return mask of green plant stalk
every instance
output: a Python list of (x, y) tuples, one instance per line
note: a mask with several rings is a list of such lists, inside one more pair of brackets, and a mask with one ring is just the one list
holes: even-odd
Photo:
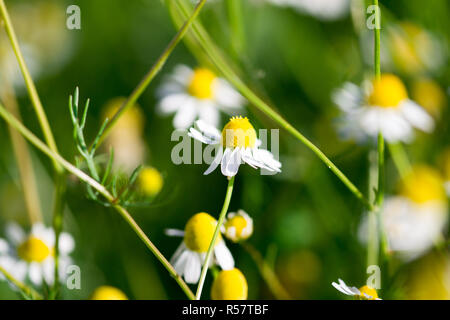
[(220, 232), (220, 230), (224, 222), (226, 214), (227, 214), (233, 190), (234, 182), (235, 178), (234, 176), (228, 179), (228, 184), (226, 194), (224, 202), (214, 233), (207, 252), (201, 273), (200, 278), (195, 296), (196, 300), (200, 300), (203, 288), (204, 283), (209, 265), (216, 242)]
[(267, 263), (262, 256), (260, 252), (255, 249), (252, 245), (246, 242), (241, 243), (243, 248), (247, 251), (255, 263), (261, 275), (265, 281), (268, 287), (272, 293), (277, 299), (282, 300), (290, 300), (292, 299), (280, 282), (274, 271), (272, 269)]
[(109, 122), (98, 142), (100, 145), (111, 131), (113, 127), (120, 117), (127, 109), (134, 105), (139, 98), (143, 93), (150, 83), (160, 71), (168, 59), (170, 55), (184, 36), (200, 12), (207, 0), (200, 0), (191, 15), (187, 19), (183, 26), (179, 30), (155, 63), (133, 91), (131, 94), (117, 111)]
[[(247, 98), (254, 106), (265, 114), (292, 135), (314, 153), (338, 178), (354, 195), (358, 199), (371, 211), (373, 205), (367, 201), (365, 197), (360, 191), (330, 159), (316, 146), (266, 103), (253, 92), (238, 76), (232, 69), (218, 51), (205, 29), (197, 21), (193, 23), (192, 29), (196, 39), (208, 55), (211, 60), (217, 68), (233, 86), (237, 88), (245, 98)], [(189, 16), (190, 10), (189, 6), (185, 3), (179, 0), (175, 0), (179, 9), (185, 16)]]
[(390, 154), (397, 169), (399, 173), (401, 178), (403, 178), (408, 175), (408, 174), (412, 169), (408, 156), (401, 142), (396, 142), (398, 143), (388, 143), (388, 146)]
[(105, 199), (111, 203), (116, 211), (121, 215), (147, 247), (152, 252), (178, 284), (185, 293), (189, 299), (195, 299), (194, 295), (187, 285), (177, 273), (169, 262), (151, 241), (127, 211), (126, 209), (114, 203), (114, 198), (104, 186), (88, 175), (70, 163), (57, 153), (52, 150), (43, 142), (38, 138), (4, 108), (4, 106), (0, 103), (0, 116), (11, 126), (20, 132), (28, 141), (54, 161), (59, 163), (64, 169), (73, 174), (99, 192)]
[[(51, 150), (58, 153), (58, 150), (47, 118), (36, 88), (24, 59), (12, 24), (4, 0), (0, 0), (0, 15), (3, 19), (5, 28), (21, 71), (33, 106), (37, 116), (46, 141)], [(57, 162), (53, 162), (56, 172), (63, 172), (62, 168)]]
[(235, 55), (239, 58), (244, 51), (245, 41), (245, 35), (243, 23), (242, 8), (243, 4), (243, 0), (226, 0), (226, 4), (231, 34), (230, 38), (232, 47)]
[(42, 300), (43, 298), (40, 294), (20, 281), (16, 279), (8, 272), (2, 267), (0, 265), (0, 273), (2, 273), (8, 281), (15, 285), (24, 295), (33, 297), (36, 299)]

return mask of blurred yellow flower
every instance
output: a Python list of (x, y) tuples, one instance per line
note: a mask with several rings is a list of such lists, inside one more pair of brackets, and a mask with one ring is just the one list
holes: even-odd
[(120, 290), (114, 287), (110, 286), (99, 286), (93, 293), (90, 299), (91, 300), (128, 300), (127, 296)]
[(436, 82), (431, 79), (426, 78), (422, 78), (415, 81), (412, 86), (412, 97), (415, 101), (426, 109), (433, 116), (437, 117), (441, 114), (442, 110), (446, 104), (446, 95), (443, 89)]
[(431, 201), (446, 201), (446, 195), (444, 187), (444, 182), (439, 172), (435, 169), (425, 165), (420, 165), (413, 168), (413, 170), (405, 177), (401, 183), (400, 192), (402, 195), (416, 203), (421, 204)]
[[(123, 113), (113, 127), (117, 128), (130, 130), (136, 134), (141, 135), (143, 130), (145, 118), (138, 104), (136, 104), (129, 108)], [(107, 118), (111, 120), (115, 114), (125, 102), (127, 98), (123, 97), (117, 97), (107, 101), (103, 109), (103, 118), (106, 119)]]
[(235, 268), (230, 270), (221, 271), (214, 280), (211, 291), (211, 298), (214, 300), (246, 300), (248, 296), (248, 285), (245, 277), (239, 269)]
[(377, 106), (387, 108), (395, 108), (399, 107), (401, 102), (408, 98), (407, 90), (402, 81), (396, 76), (392, 74), (383, 74), (379, 80), (372, 80), (372, 90), (368, 98), (369, 105), (373, 106)]
[(45, 243), (45, 242), (35, 236), (31, 236), (21, 244), (19, 246), (17, 249), (19, 257), (24, 260), (28, 262), (41, 262), (45, 260), (52, 252), (49, 247)]
[(161, 173), (156, 169), (152, 167), (145, 167), (140, 171), (138, 179), (138, 184), (141, 191), (147, 196), (152, 197), (157, 195), (161, 191), (164, 182)]
[(194, 70), (188, 85), (188, 92), (193, 96), (200, 99), (210, 99), (214, 96), (213, 85), (216, 78), (214, 73), (208, 69), (204, 68), (198, 68)]

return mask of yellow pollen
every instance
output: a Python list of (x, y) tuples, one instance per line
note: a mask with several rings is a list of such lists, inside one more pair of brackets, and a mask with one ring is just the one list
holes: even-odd
[(248, 296), (248, 285), (245, 277), (239, 269), (233, 268), (235, 269), (221, 271), (215, 279), (212, 286), (211, 293), (211, 298), (214, 300), (246, 300)]
[(256, 132), (254, 128), (249, 121), (247, 117), (244, 118), (240, 116), (231, 118), (229, 122), (224, 126), (222, 133), (222, 142), (223, 146), (230, 148), (234, 148), (238, 147), (243, 148), (253, 148), (255, 145), (257, 137)]
[(45, 260), (50, 254), (51, 256), (52, 251), (43, 241), (38, 238), (31, 236), (24, 242), (18, 247), (18, 254), (20, 258), (28, 262), (41, 262)]
[(363, 299), (367, 299), (364, 293), (373, 298), (368, 299), (370, 300), (374, 300), (378, 298), (378, 295), (376, 290), (366, 285), (359, 289), (361, 293), (361, 296), (359, 296)]
[(146, 195), (151, 197), (157, 195), (161, 190), (163, 186), (163, 178), (160, 172), (156, 169), (152, 167), (147, 167), (142, 169), (139, 175), (138, 180), (138, 184), (142, 192)]
[(247, 239), (250, 235), (246, 235), (245, 237), (241, 236), (244, 229), (247, 225), (247, 222), (245, 218), (239, 215), (236, 215), (230, 219), (226, 221), (225, 226), (227, 230), (232, 227), (234, 227), (236, 232), (235, 237), (238, 240), (243, 240)]
[(407, 92), (405, 87), (403, 83), (397, 76), (390, 74), (383, 74), (379, 80), (374, 80), (372, 83), (373, 89), (369, 97), (368, 96), (368, 101), (371, 106), (377, 106), (387, 108), (394, 108), (399, 106), (400, 102), (408, 98)]
[(205, 68), (197, 68), (194, 72), (191, 78), (187, 89), (190, 95), (200, 99), (212, 99), (214, 95), (213, 85), (216, 78), (215, 74), (211, 71)]
[(420, 204), (430, 201), (437, 200), (446, 201), (446, 194), (443, 185), (443, 180), (438, 172), (434, 169), (424, 165), (416, 166), (403, 180), (401, 186), (401, 194), (413, 201)]
[(127, 296), (120, 290), (114, 287), (110, 286), (99, 286), (93, 293), (90, 299), (93, 300), (128, 300)]
[[(187, 248), (193, 251), (201, 253), (206, 252), (208, 250), (214, 234), (217, 222), (213, 217), (206, 213), (202, 212), (196, 214), (188, 220), (185, 229), (184, 241)], [(219, 232), (215, 245), (223, 240)]]

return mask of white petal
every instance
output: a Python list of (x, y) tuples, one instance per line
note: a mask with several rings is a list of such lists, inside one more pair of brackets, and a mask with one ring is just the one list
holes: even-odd
[(170, 262), (173, 266), (177, 262), (182, 252), (186, 251), (187, 249), (183, 240), (180, 245), (178, 247), (175, 252), (172, 256), (170, 260)]
[(30, 264), (29, 263), (28, 271), (28, 275), (31, 281), (36, 285), (41, 285), (43, 279), (42, 270), (40, 264), (34, 262)]
[(208, 169), (204, 172), (204, 175), (207, 175), (214, 171), (219, 165), (221, 163), (223, 155), (223, 149), (220, 147), (217, 151), (217, 153), (213, 161), (210, 165)]
[(176, 129), (186, 129), (193, 124), (194, 121), (197, 116), (197, 111), (196, 107), (192, 104), (186, 104), (178, 110), (173, 120), (173, 124)]
[(431, 132), (434, 128), (434, 121), (432, 117), (420, 106), (411, 100), (406, 100), (408, 101), (403, 102), (400, 107), (405, 118), (415, 127), (426, 132)]
[(12, 244), (16, 246), (20, 244), (25, 240), (26, 236), (25, 232), (23, 230), (17, 223), (13, 222), (6, 224), (6, 236)]
[(362, 92), (359, 86), (348, 82), (343, 85), (343, 87), (336, 90), (332, 94), (332, 99), (335, 104), (344, 112), (348, 112), (357, 108), (361, 105), (362, 99)]
[(332, 286), (342, 293), (348, 295), (353, 295), (351, 294), (342, 288), (341, 286), (334, 282), (332, 282)]
[(201, 269), (201, 258), (199, 255), (192, 252), (189, 256), (187, 262), (185, 266), (184, 274), (184, 278), (187, 283), (193, 284), (198, 282), (200, 277)]
[(214, 88), (215, 96), (214, 98), (221, 107), (224, 107), (225, 111), (231, 111), (242, 108), (245, 103), (245, 99), (225, 80), (220, 78), (217, 78), (214, 84)]
[(7, 253), (9, 249), (9, 245), (7, 241), (3, 239), (0, 238), (0, 255), (5, 254)]
[(168, 228), (164, 230), (164, 232), (167, 236), (176, 237), (184, 237), (185, 233), (183, 230), (176, 229), (172, 229)]
[(175, 259), (175, 256), (174, 254), (174, 258), (171, 259), (172, 262), (171, 263), (178, 274), (182, 276), (184, 275), (185, 268), (188, 261), (189, 256), (195, 253), (193, 252), (192, 252), (186, 249), (187, 250), (183, 250)]
[(214, 251), (217, 262), (222, 269), (225, 270), (230, 270), (234, 268), (235, 262), (234, 264), (234, 259), (231, 253), (227, 247), (224, 241), (221, 241), (215, 246)]
[(161, 114), (170, 114), (175, 112), (181, 108), (184, 105), (191, 99), (191, 97), (184, 93), (179, 93), (175, 94), (172, 94), (165, 97), (160, 101), (157, 107), (157, 111)]
[[(240, 148), (235, 148), (234, 150), (228, 153), (228, 157), (226, 158), (224, 153), (224, 156), (222, 162), (222, 174), (228, 177), (231, 177), (236, 175), (240, 166), (241, 162), (241, 153)], [(227, 148), (227, 150), (231, 150), (229, 149)], [(225, 159), (225, 164), (224, 162)]]
[(200, 131), (205, 135), (209, 137), (213, 138), (219, 142), (222, 136), (221, 133), (216, 127), (211, 125), (204, 121), (200, 119), (201, 120), (196, 121), (195, 124)]
[(60, 234), (59, 241), (59, 249), (61, 253), (62, 254), (66, 254), (66, 255), (70, 253), (74, 250), (75, 246), (75, 242), (73, 238), (69, 233), (63, 232)]
[(219, 125), (219, 121), (220, 117), (219, 111), (215, 106), (211, 105), (207, 106), (201, 106), (199, 109), (199, 119), (203, 120), (206, 123), (211, 125), (212, 126), (216, 127)]

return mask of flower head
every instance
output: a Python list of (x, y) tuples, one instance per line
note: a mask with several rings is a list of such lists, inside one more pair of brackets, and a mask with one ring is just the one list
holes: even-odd
[[(174, 254), (171, 259), (171, 263), (178, 274), (184, 277), (187, 283), (197, 283), (200, 277), (201, 267), (205, 260), (206, 254), (213, 237), (217, 223), (215, 219), (207, 213), (202, 212), (196, 214), (188, 220), (184, 231), (172, 229), (168, 229), (166, 233), (171, 236), (179, 236), (183, 237), (183, 241)], [(234, 260), (221, 235), (219, 233), (214, 246), (214, 263), (216, 263), (224, 270), (229, 270), (234, 268)]]
[(196, 119), (200, 119), (213, 126), (218, 126), (220, 118), (220, 111), (231, 114), (242, 108), (245, 102), (244, 98), (235, 90), (231, 86), (227, 81), (217, 76), (210, 70), (206, 68), (198, 68), (193, 70), (184, 65), (180, 65), (175, 68), (174, 72), (163, 84), (159, 89), (159, 93), (160, 101), (158, 105), (159, 112), (163, 114), (169, 114), (176, 113), (172, 123), (176, 129), (185, 129), (192, 125)]
[(236, 176), (241, 163), (248, 163), (251, 167), (264, 169), (270, 172), (281, 172), (281, 163), (275, 159), (272, 153), (264, 149), (260, 149), (261, 141), (257, 139), (256, 132), (253, 126), (247, 118), (239, 117), (233, 117), (224, 127), (222, 132), (200, 120), (195, 122), (195, 127), (189, 129), (189, 136), (201, 142), (209, 145), (216, 146), (216, 155), (210, 166), (204, 174), (208, 174), (215, 170), (220, 163), (222, 174), (229, 177)]
[(364, 140), (368, 137), (375, 138), (380, 131), (388, 142), (395, 142), (399, 141), (410, 142), (414, 136), (413, 131), (414, 128), (427, 132), (433, 131), (434, 126), (434, 122), (431, 116), (421, 107), (413, 101), (408, 98), (407, 91), (402, 81), (396, 76), (392, 74), (382, 74), (380, 79), (375, 79), (365, 85), (366, 89), (360, 88), (352, 83), (347, 83), (333, 94), (333, 100), (339, 107), (343, 111), (343, 115), (340, 119), (339, 124), (341, 132), (345, 138), (352, 138), (358, 140)]
[(446, 195), (444, 187), (444, 182), (439, 172), (431, 167), (424, 165), (418, 165), (412, 169), (410, 173), (405, 177), (403, 179), (400, 186), (400, 194), (409, 199), (415, 203), (420, 204), (433, 201), (446, 201)]
[(362, 287), (359, 289), (355, 287), (348, 287), (343, 280), (339, 279), (338, 280), (339, 283), (334, 282), (333, 281), (332, 286), (342, 293), (346, 294), (347, 295), (352, 296), (359, 300), (381, 300), (378, 296), (377, 291), (373, 288), (370, 287), (366, 285)]
[(233, 242), (237, 242), (248, 239), (252, 235), (253, 231), (253, 220), (246, 212), (242, 210), (238, 210), (237, 214), (233, 212), (228, 213), (227, 218), (223, 226), (222, 231), (227, 238)]
[[(33, 225), (30, 233), (26, 234), (21, 227), (14, 223), (10, 223), (7, 227), (6, 231), (8, 241), (0, 239), (0, 265), (13, 275), (13, 276), (22, 282), (28, 278), (36, 285), (40, 285), (44, 282), (51, 285), (54, 281), (54, 254), (55, 236), (52, 228), (48, 228), (39, 223)], [(59, 260), (60, 280), (65, 279), (66, 275), (66, 269), (71, 263), (71, 259), (68, 254), (73, 251), (75, 243), (72, 237), (67, 233), (63, 232), (60, 236), (59, 247)]]
[(234, 269), (221, 271), (214, 280), (211, 291), (211, 298), (214, 300), (246, 300), (248, 296), (248, 285), (245, 277), (239, 269), (235, 268)]
[(138, 184), (142, 192), (147, 196), (152, 197), (157, 195), (161, 190), (163, 186), (164, 181), (162, 176), (160, 172), (156, 168), (150, 167), (144, 167), (140, 172), (138, 178)]
[(100, 286), (93, 292), (91, 297), (90, 300), (128, 300), (127, 296), (119, 289), (111, 286)]

